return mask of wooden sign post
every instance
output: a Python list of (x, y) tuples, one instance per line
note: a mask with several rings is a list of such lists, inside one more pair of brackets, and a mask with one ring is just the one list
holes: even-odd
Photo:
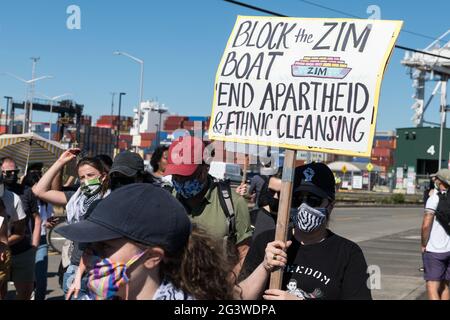
[[(290, 214), (293, 184), (294, 180), (296, 154), (296, 150), (286, 150), (283, 169), (282, 182), (276, 229), (275, 240), (286, 241), (288, 229)], [(283, 270), (279, 269), (271, 273), (270, 282), (270, 289), (280, 289), (282, 284)]]

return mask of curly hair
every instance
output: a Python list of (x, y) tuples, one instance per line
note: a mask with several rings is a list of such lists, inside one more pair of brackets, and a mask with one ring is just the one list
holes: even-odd
[(167, 151), (169, 148), (166, 146), (161, 146), (157, 148), (153, 154), (151, 159), (150, 162), (151, 167), (152, 165), (153, 171), (153, 172), (157, 172), (159, 169), (159, 163), (161, 160), (165, 151)]
[(233, 272), (233, 268), (238, 260), (237, 257), (230, 257), (230, 253), (227, 253), (222, 239), (216, 239), (211, 237), (207, 232), (194, 224), (188, 243), (181, 252), (171, 254), (167, 253), (161, 267), (162, 276), (168, 276), (175, 286), (190, 294), (198, 300), (231, 300), (235, 298), (236, 288), (236, 276)]

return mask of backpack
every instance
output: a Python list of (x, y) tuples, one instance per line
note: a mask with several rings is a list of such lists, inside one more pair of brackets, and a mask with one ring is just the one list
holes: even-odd
[[(230, 180), (221, 180), (214, 178), (212, 188), (218, 188), (218, 192), (220, 205), (226, 217), (227, 224), (228, 228), (228, 233), (225, 239), (225, 243), (231, 245), (235, 245), (237, 240), (236, 227), (236, 217), (233, 203), (232, 198), (232, 193), (230, 184)], [(177, 196), (178, 199), (178, 193)]]
[(448, 193), (442, 194), (444, 193), (438, 192), (439, 200), (438, 206), (436, 210), (436, 219), (441, 225), (449, 236), (450, 234), (450, 197), (448, 197)]
[(228, 230), (228, 234), (226, 238), (227, 242), (234, 244), (236, 244), (237, 237), (236, 230), (236, 217), (233, 204), (232, 197), (232, 193), (230, 184), (230, 180), (222, 180), (214, 179), (214, 184), (218, 189), (219, 201), (222, 209), (225, 215), (227, 220)]

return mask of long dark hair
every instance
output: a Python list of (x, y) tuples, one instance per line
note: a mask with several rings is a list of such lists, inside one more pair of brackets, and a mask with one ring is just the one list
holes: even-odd
[(185, 292), (191, 294), (196, 300), (231, 300), (235, 298), (235, 292), (237, 277), (232, 271), (238, 260), (237, 257), (230, 257), (225, 248), (222, 239), (217, 239), (213, 238), (205, 231), (196, 225), (194, 225), (187, 246), (180, 252), (170, 254), (166, 253), (166, 257), (161, 266), (161, 270), (162, 276), (167, 276), (177, 288), (181, 289)]
[(100, 158), (94, 157), (85, 157), (80, 160), (77, 164), (76, 168), (77, 172), (81, 166), (87, 165), (94, 168), (100, 172), (101, 174), (105, 175), (105, 178), (102, 184), (102, 191), (101, 189), (102, 194), (105, 194), (109, 188), (109, 179), (107, 170), (104, 166)]
[(165, 151), (167, 151), (169, 148), (166, 146), (161, 146), (156, 149), (151, 158), (150, 163), (153, 169), (153, 172), (157, 172), (159, 169), (159, 163), (161, 160)]
[(34, 186), (37, 182), (38, 183), (42, 176), (43, 175), (39, 172), (33, 171), (29, 171), (25, 176), (22, 181), (22, 186), (30, 187), (30, 188)]

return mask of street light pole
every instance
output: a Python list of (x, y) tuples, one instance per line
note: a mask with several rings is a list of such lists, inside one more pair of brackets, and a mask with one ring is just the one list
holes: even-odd
[[(140, 133), (140, 126), (142, 113), (141, 109), (141, 105), (143, 101), (144, 85), (144, 61), (131, 55), (128, 53), (120, 51), (117, 51), (112, 54), (117, 55), (122, 55), (127, 57), (140, 64), (141, 65), (140, 74), (140, 88), (138, 110), (138, 121), (136, 130), (136, 134), (139, 135)], [(138, 147), (136, 147), (136, 151), (138, 151)]]
[(119, 95), (119, 105), (118, 118), (117, 135), (116, 140), (117, 138), (116, 145), (117, 145), (117, 149), (119, 149), (119, 141), (121, 121), (121, 112), (122, 96), (127, 94), (122, 92)]
[(155, 111), (159, 113), (159, 123), (157, 133), (157, 147), (161, 146), (160, 145), (160, 136), (161, 130), (162, 114), (166, 113), (169, 110), (165, 108), (163, 104), (162, 107), (158, 106), (157, 108), (154, 107), (153, 106), (152, 111)]
[[(26, 100), (28, 100), (30, 91), (33, 91), (31, 90), (30, 89), (31, 85), (40, 80), (46, 79), (53, 78), (52, 76), (43, 76), (36, 78), (33, 77), (31, 80), (26, 80), (14, 74), (6, 72), (5, 74), (15, 78), (20, 81), (28, 85), (27, 90), (27, 95)], [(29, 127), (28, 125), (30, 120), (28, 117), (30, 114), (30, 110), (32, 111), (32, 101), (31, 102), (30, 109), (28, 109), (27, 108), (28, 101), (25, 101), (24, 105), (25, 113), (24, 124), (23, 128), (22, 133), (29, 132), (30, 132)], [(33, 75), (34, 73), (34, 68), (33, 70)], [(32, 96), (31, 99), (32, 100)]]

